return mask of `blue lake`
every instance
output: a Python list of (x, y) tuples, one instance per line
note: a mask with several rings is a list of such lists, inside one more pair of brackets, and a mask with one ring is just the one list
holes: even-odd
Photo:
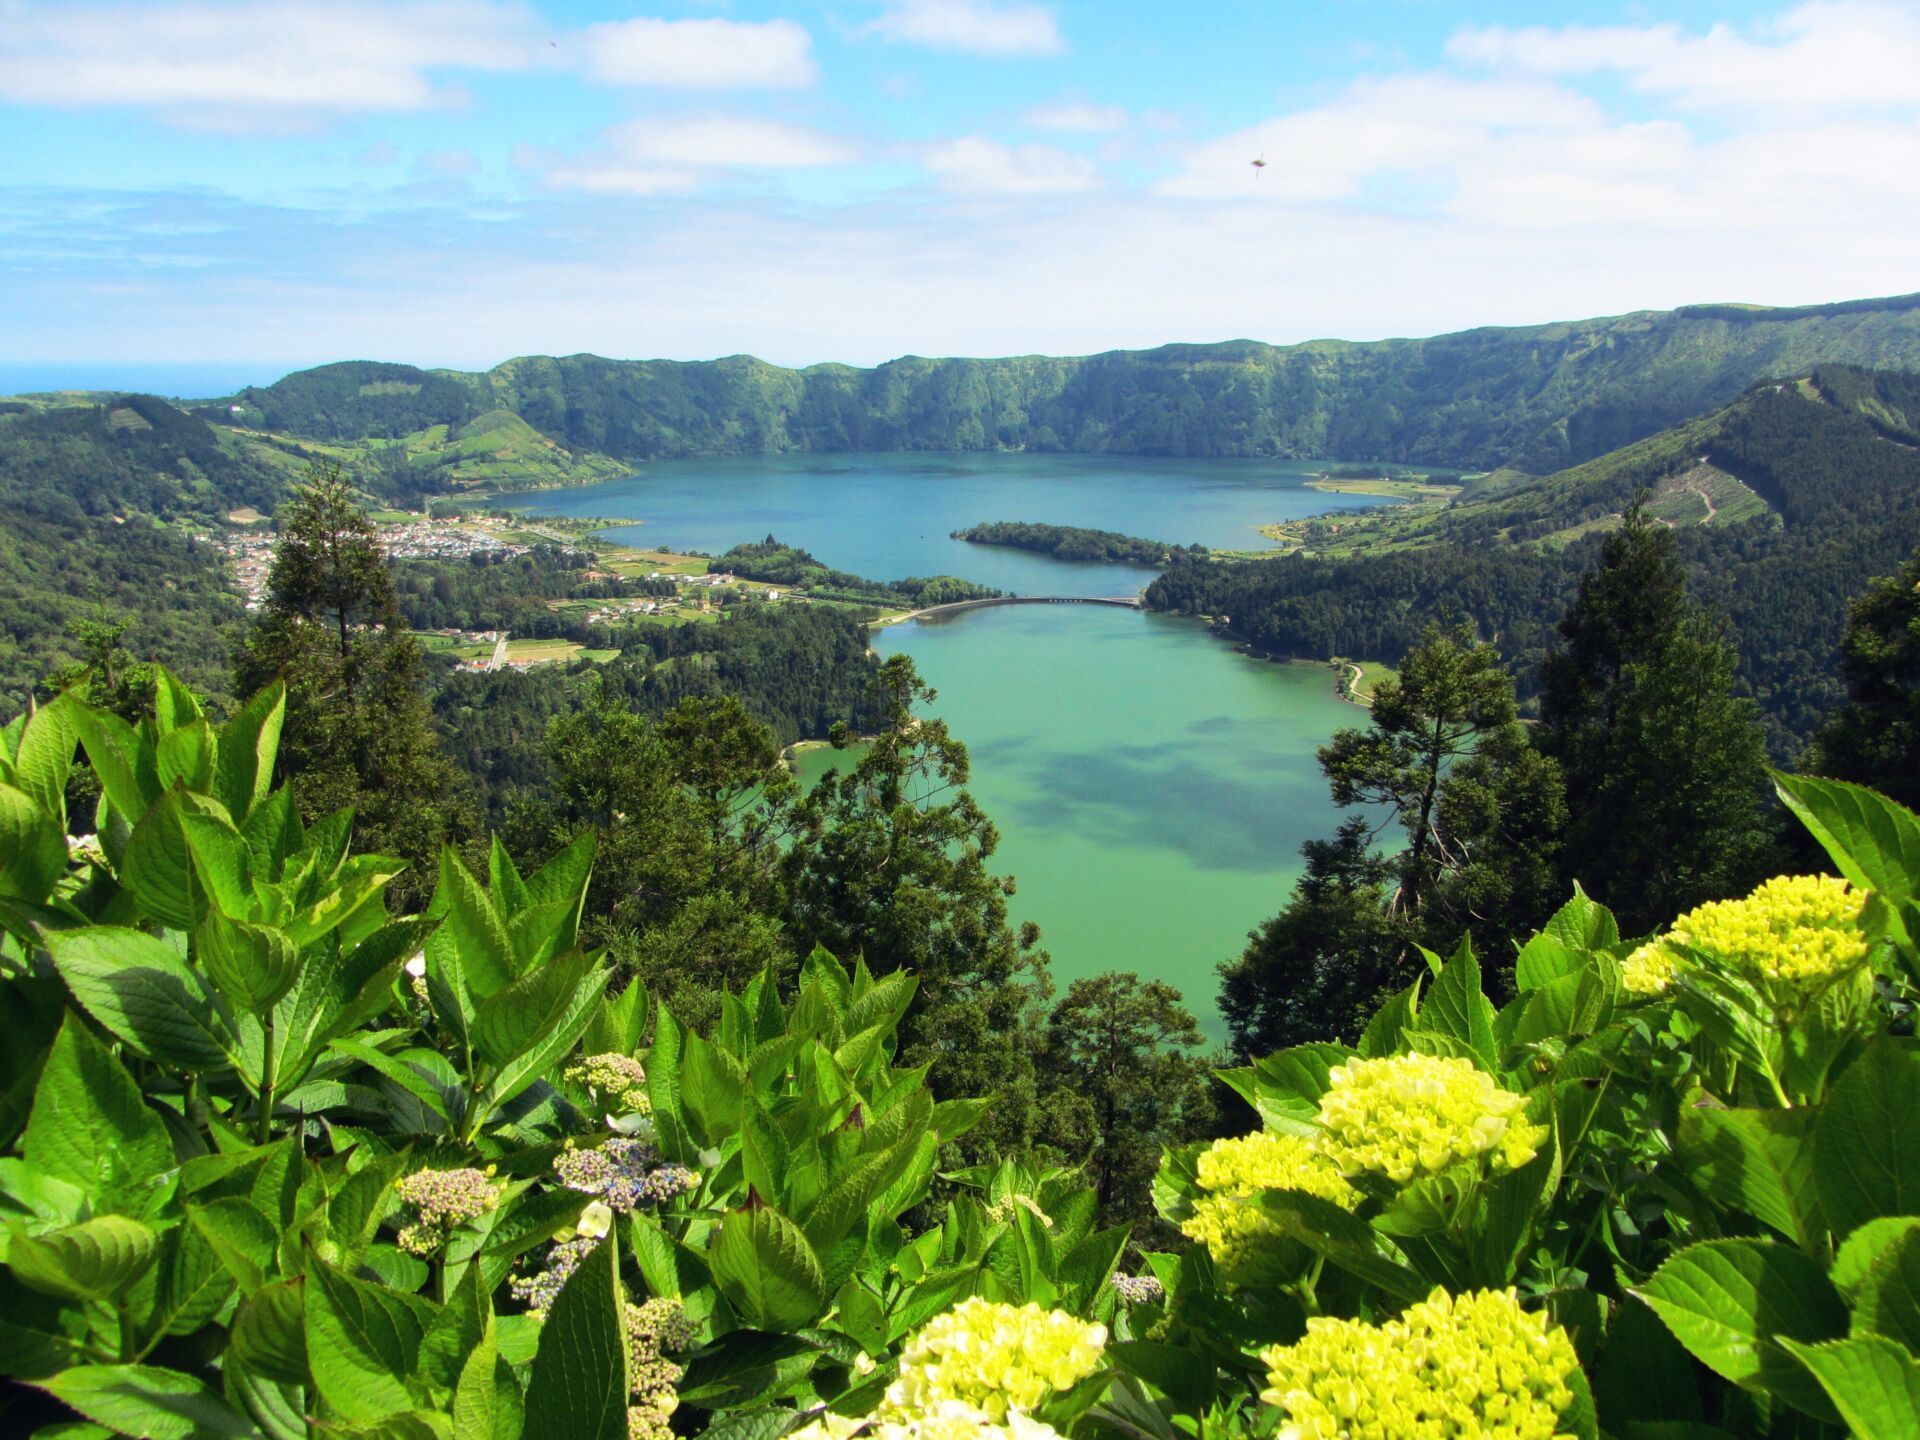
[[(883, 653), (906, 651), (939, 694), (936, 707), (972, 752), (972, 790), (1003, 833), (995, 867), (1016, 876), (1013, 916), (1040, 925), (1058, 983), (1116, 968), (1175, 983), (1217, 1039), (1214, 968), (1242, 948), (1247, 932), (1281, 907), (1299, 870), (1299, 845), (1336, 827), (1314, 750), (1361, 713), (1336, 699), (1328, 669), (1268, 664), (1239, 654), (1195, 622), (1105, 606), (998, 607), (879, 629), (873, 643)], [(541, 495), (540, 510), (642, 521), (611, 532), (630, 543), (717, 553), (771, 533), (838, 568), (878, 579), (949, 573), (1025, 595), (1122, 595), (1140, 590), (1155, 572), (1133, 567), (1067, 564), (1024, 552), (952, 541), (950, 530), (994, 519), (1079, 525), (1216, 548), (1261, 548), (1260, 525), (1380, 502), (1304, 488), (1318, 464), (1056, 456), (886, 454), (663, 462), (623, 481)], [(836, 756), (810, 751), (802, 769), (816, 774)]]

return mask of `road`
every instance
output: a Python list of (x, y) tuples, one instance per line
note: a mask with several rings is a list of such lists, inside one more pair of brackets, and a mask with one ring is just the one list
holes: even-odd
[(499, 635), (491, 658), (487, 666), (487, 670), (500, 670), (506, 665), (509, 633), (503, 630)]

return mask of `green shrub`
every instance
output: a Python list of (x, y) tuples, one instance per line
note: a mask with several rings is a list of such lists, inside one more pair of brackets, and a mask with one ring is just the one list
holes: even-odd
[[(1608, 912), (1579, 894), (1516, 956), (1514, 1000), (1496, 1010), (1465, 947), (1380, 1009), (1355, 1047), (1304, 1045), (1223, 1075), (1261, 1116), (1260, 1132), (1166, 1155), (1154, 1199), (1188, 1247), (1126, 1258), (1128, 1232), (1096, 1229), (1094, 1196), (1075, 1171), (1035, 1170), (1017, 1157), (943, 1172), (943, 1149), (988, 1113), (993, 1098), (933, 1101), (921, 1067), (897, 1067), (895, 1033), (915, 985), (815, 951), (784, 990), (767, 974), (724, 1000), (705, 1034), (633, 988), (609, 996), (607, 967), (578, 941), (593, 856), (583, 842), (524, 877), (497, 843), (482, 877), (448, 852), (424, 914), (387, 913), (394, 861), (349, 854), (350, 815), (303, 827), (273, 776), (284, 698), (270, 689), (220, 728), (162, 671), (154, 717), (136, 727), (67, 695), (0, 733), (0, 1372), (38, 1390), (60, 1436), (609, 1440), (635, 1435), (1238, 1437), (1356, 1435), (1913, 1436), (1920, 1402), (1920, 1073), (1909, 1007), (1920, 968), (1920, 819), (1867, 789), (1793, 777), (1779, 786), (1846, 879), (1791, 878), (1676, 919), (1663, 936), (1622, 938)], [(102, 792), (93, 835), (71, 840), (65, 804), (77, 746)]]

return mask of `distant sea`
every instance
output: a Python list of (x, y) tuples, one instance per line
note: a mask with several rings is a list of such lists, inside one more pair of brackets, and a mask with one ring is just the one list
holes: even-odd
[(201, 362), (197, 363), (123, 362), (24, 362), (0, 360), (0, 395), (63, 390), (97, 390), (148, 393), (171, 398), (206, 399), (232, 394), (246, 385), (267, 385), (301, 366), (300, 362)]

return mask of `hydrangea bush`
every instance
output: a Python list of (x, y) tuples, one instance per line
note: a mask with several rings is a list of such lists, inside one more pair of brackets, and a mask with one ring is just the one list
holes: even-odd
[[(943, 1170), (943, 1151), (993, 1100), (932, 1098), (920, 1069), (895, 1066), (895, 1031), (915, 983), (815, 952), (790, 979), (760, 976), (702, 1033), (611, 976), (578, 937), (592, 854), (583, 840), (525, 876), (496, 843), (479, 866), (449, 852), (422, 915), (387, 913), (395, 862), (349, 853), (350, 815), (303, 826), (274, 777), (282, 698), (270, 690), (218, 727), (163, 673), (154, 716), (136, 727), (65, 697), (0, 732), (0, 1363), (0, 1433), (95, 1437), (429, 1440), (982, 1436), (1224, 1440), (1326, 1437), (1914, 1437), (1920, 1406), (1920, 1062), (1911, 1033), (1920, 931), (1920, 819), (1862, 788), (1783, 776), (1781, 795), (1829, 854), (1838, 876), (1787, 876), (1632, 938), (1580, 894), (1509, 965), (1514, 999), (1495, 1007), (1470, 947), (1439, 958), (1377, 1013), (1355, 1046), (1305, 1045), (1222, 1075), (1258, 1116), (1253, 1132), (1167, 1154), (1154, 1197), (1186, 1248), (1142, 1253), (1106, 1229), (1079, 1174), (1009, 1158)], [(78, 754), (101, 791), (92, 835), (71, 841), (66, 795)]]

